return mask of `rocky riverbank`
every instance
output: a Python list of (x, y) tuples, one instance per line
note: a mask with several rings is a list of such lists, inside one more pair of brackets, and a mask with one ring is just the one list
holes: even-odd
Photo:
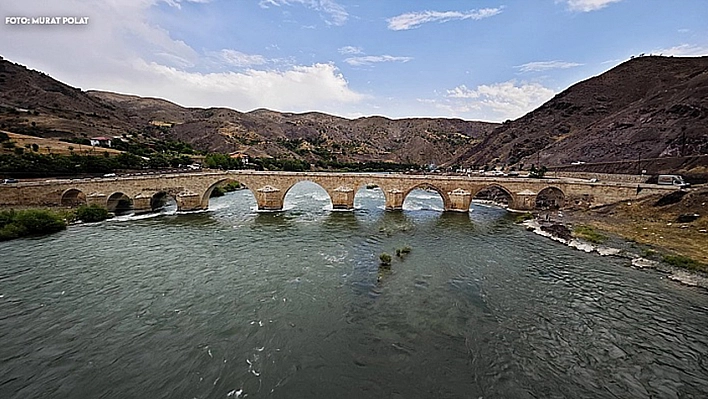
[(524, 221), (528, 229), (582, 251), (597, 253), (604, 256), (620, 256), (628, 259), (632, 267), (655, 269), (666, 274), (668, 278), (689, 285), (702, 287), (708, 289), (708, 217), (708, 189), (702, 188), (685, 192), (679, 192), (662, 197), (652, 197), (636, 201), (628, 201), (600, 208), (587, 210), (573, 210), (540, 214), (537, 219)]

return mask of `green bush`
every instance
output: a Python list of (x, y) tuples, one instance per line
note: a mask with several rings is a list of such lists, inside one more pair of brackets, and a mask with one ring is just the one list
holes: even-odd
[(686, 256), (680, 255), (664, 255), (662, 258), (663, 261), (673, 266), (683, 268), (695, 270), (703, 270), (702, 264)]
[(217, 197), (221, 197), (225, 195), (225, 191), (226, 192), (224, 188), (220, 186), (217, 186), (216, 188), (215, 186), (210, 195), (211, 198)]
[(105, 220), (109, 217), (109, 213), (107, 209), (97, 204), (93, 204), (89, 206), (83, 205), (76, 209), (75, 218), (84, 222), (97, 222)]
[(234, 182), (230, 182), (222, 187), (225, 192), (231, 192), (236, 191), (242, 188), (241, 184), (239, 182), (233, 181)]
[(12, 210), (0, 212), (0, 240), (7, 240), (27, 236), (51, 234), (66, 229), (66, 223), (62, 217), (54, 212), (46, 210), (29, 210), (17, 211)]

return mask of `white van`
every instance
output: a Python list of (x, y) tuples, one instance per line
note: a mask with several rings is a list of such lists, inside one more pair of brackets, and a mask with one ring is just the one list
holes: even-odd
[(658, 178), (657, 184), (662, 185), (671, 185), (676, 186), (681, 188), (685, 188), (690, 187), (690, 184), (685, 182), (682, 177), (683, 176), (677, 175), (659, 175)]

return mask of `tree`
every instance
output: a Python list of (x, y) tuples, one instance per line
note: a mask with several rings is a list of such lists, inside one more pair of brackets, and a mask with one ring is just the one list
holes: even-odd
[(534, 178), (543, 178), (547, 170), (546, 166), (541, 166), (540, 170), (535, 168), (537, 167), (533, 166), (532, 166), (529, 172), (529, 177)]

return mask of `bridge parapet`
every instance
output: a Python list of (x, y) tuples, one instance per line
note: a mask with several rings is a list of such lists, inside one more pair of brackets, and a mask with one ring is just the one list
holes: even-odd
[(321, 186), (328, 194), (335, 209), (353, 210), (355, 195), (360, 188), (373, 183), (383, 190), (386, 210), (401, 210), (408, 193), (417, 188), (431, 189), (440, 194), (446, 211), (468, 211), (471, 200), (485, 190), (494, 188), (507, 197), (509, 208), (520, 210), (532, 210), (538, 206), (541, 196), (550, 194), (552, 205), (595, 206), (629, 199), (633, 200), (652, 194), (676, 191), (675, 187), (617, 182), (591, 182), (574, 179), (540, 179), (362, 173), (361, 173), (222, 171), (216, 172), (188, 173), (85, 179), (32, 181), (0, 185), (0, 207), (30, 206), (73, 206), (81, 202), (106, 206), (120, 200), (130, 200), (135, 211), (147, 211), (152, 209), (157, 197), (168, 195), (174, 198), (179, 210), (208, 209), (209, 197), (213, 188), (228, 181), (239, 181), (252, 191), (260, 210), (282, 210), (285, 196), (292, 186), (302, 181), (311, 181)]

